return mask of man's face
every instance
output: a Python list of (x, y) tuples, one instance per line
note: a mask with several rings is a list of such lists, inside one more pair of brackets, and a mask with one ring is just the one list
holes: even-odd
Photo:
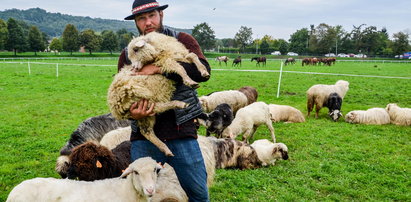
[(162, 24), (163, 12), (161, 11), (156, 10), (140, 14), (135, 17), (135, 23), (140, 34), (143, 35), (154, 31), (158, 31), (162, 28)]

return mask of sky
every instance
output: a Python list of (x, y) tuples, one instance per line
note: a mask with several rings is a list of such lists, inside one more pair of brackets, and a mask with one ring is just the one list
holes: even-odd
[[(385, 27), (391, 38), (394, 33), (403, 32), (411, 34), (411, 0), (398, 0), (394, 1), (372, 0), (225, 0), (158, 0), (161, 6), (168, 3), (169, 7), (164, 12), (164, 24), (173, 27), (187, 29), (191, 29), (196, 25), (205, 22), (214, 30), (216, 38), (233, 38), (242, 25), (252, 29), (254, 39), (268, 35), (276, 39), (289, 39), (291, 34), (303, 28), (308, 28), (312, 25), (317, 26), (321, 23), (325, 23), (331, 26), (341, 25), (347, 33), (355, 27), (366, 23), (366, 27), (375, 25), (379, 31)], [(48, 12), (66, 14), (77, 16), (87, 16), (95, 18), (123, 20), (127, 16), (131, 14), (132, 0), (71, 0), (67, 1), (53, 0), (1, 0), (0, 11), (15, 8), (23, 10), (36, 7), (44, 9)]]

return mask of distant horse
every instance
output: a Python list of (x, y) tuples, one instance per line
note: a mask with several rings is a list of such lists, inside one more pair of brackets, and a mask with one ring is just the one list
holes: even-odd
[(220, 66), (221, 66), (221, 62), (224, 62), (226, 65), (227, 67), (227, 61), (230, 59), (226, 56), (218, 56), (216, 59), (216, 61), (218, 61)]
[(257, 61), (256, 65), (257, 67), (257, 65), (260, 66), (259, 62), (260, 64), (260, 61), (263, 65), (264, 67), (266, 64), (266, 57), (253, 57), (251, 60), (251, 62), (255, 60)]
[(239, 56), (233, 60), (232, 66), (236, 66), (240, 65), (241, 68), (241, 56)]
[(296, 62), (297, 61), (293, 58), (289, 58), (287, 59), (286, 59), (284, 64), (286, 65), (289, 64), (295, 64)]

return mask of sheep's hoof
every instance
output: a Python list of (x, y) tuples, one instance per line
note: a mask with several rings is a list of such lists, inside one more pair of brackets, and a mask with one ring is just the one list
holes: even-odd
[(203, 73), (202, 71), (201, 76), (208, 79), (209, 77), (210, 79), (210, 74), (206, 71), (204, 72)]
[(165, 155), (171, 157), (173, 157), (175, 155), (171, 152), (165, 152)]

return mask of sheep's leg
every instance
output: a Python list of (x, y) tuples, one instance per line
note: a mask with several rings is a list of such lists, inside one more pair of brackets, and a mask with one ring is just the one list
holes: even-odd
[(242, 137), (242, 141), (245, 143), (248, 143), (251, 135), (253, 134), (253, 129), (255, 128), (250, 128), (252, 129), (247, 129), (244, 133)]
[(189, 105), (187, 103), (180, 101), (175, 100), (173, 101), (161, 103), (155, 103), (154, 111), (155, 113), (159, 113), (172, 109), (178, 108), (183, 109), (181, 108), (185, 108)]
[[(209, 78), (210, 76), (210, 75), (206, 68), (201, 62), (196, 54), (192, 53), (189, 53), (185, 58), (189, 61), (190, 61), (195, 64), (197, 68), (201, 74), (201, 76), (205, 78)], [(227, 62), (226, 65), (227, 67)]]
[(308, 98), (307, 96), (307, 110), (308, 112), (307, 117), (311, 116), (310, 115), (310, 113), (313, 109), (314, 104), (313, 99), (310, 95)]
[(190, 78), (184, 68), (176, 61), (172, 59), (169, 58), (164, 61), (164, 66), (162, 70), (162, 71), (167, 72), (172, 72), (176, 73), (181, 76), (182, 79), (184, 84), (193, 88), (198, 88), (199, 86), (199, 84)]
[(155, 122), (155, 118), (153, 115), (152, 117), (148, 117), (141, 119), (137, 121), (140, 129), (141, 134), (148, 140), (156, 146), (161, 151), (167, 156), (174, 156), (170, 149), (168, 148), (166, 144), (161, 141), (155, 134), (153, 129)]
[(315, 118), (317, 119), (319, 115), (319, 112), (322, 107), (321, 105), (317, 104), (316, 105), (316, 113)]
[(274, 143), (276, 142), (275, 133), (274, 127), (272, 126), (272, 122), (271, 120), (267, 120), (266, 124), (270, 131), (270, 133)]

